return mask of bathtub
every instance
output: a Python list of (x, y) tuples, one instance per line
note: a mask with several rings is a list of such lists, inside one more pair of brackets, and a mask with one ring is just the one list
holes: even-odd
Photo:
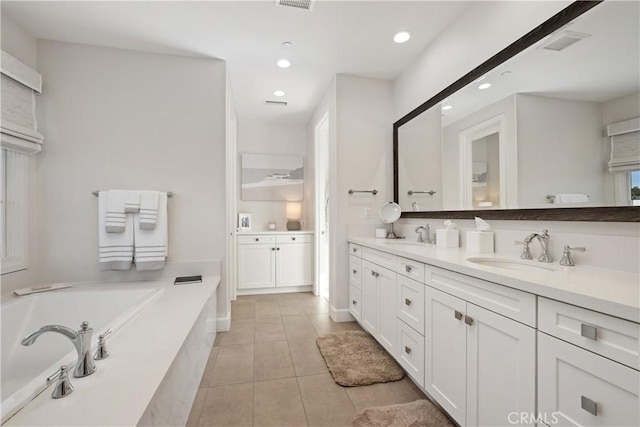
[[(159, 408), (167, 411), (166, 395), (163, 404), (157, 405), (159, 391), (183, 352), (192, 359), (198, 353), (196, 366), (203, 371), (210, 344), (204, 342), (208, 307), (215, 304), (215, 291), (220, 277), (213, 277), (201, 284), (174, 286), (170, 279), (151, 282), (139, 282), (78, 285), (68, 289), (16, 298), (2, 304), (1, 311), (2, 329), (1, 369), (2, 387), (2, 424), (7, 425), (105, 425), (166, 424), (173, 413), (167, 414), (161, 421), (157, 414)], [(106, 342), (112, 356), (96, 362), (97, 371), (86, 378), (70, 378), (76, 391), (63, 399), (52, 399), (44, 381), (63, 364), (75, 364), (76, 351), (68, 339), (55, 333), (44, 334), (30, 347), (21, 346), (20, 341), (28, 333), (46, 324), (61, 324), (77, 330), (85, 319), (94, 330), (92, 341), (95, 350), (98, 335), (110, 328), (114, 331)], [(190, 385), (195, 395), (201, 372), (190, 373)], [(182, 402), (182, 414), (190, 409), (191, 401)]]

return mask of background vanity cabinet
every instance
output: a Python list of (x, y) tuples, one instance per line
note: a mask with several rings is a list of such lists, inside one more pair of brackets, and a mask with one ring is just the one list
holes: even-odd
[(362, 322), (361, 313), (362, 302), (361, 295), (362, 269), (361, 248), (359, 245), (350, 244), (350, 252), (349, 273), (350, 277), (349, 284), (350, 305), (349, 308), (350, 313), (358, 322)]
[(238, 290), (255, 290), (275, 288), (298, 288), (302, 286), (309, 286), (313, 284), (313, 235), (309, 233), (262, 233), (242, 235), (238, 236)]
[(638, 340), (640, 333), (639, 324), (582, 308), (544, 298), (539, 298), (538, 367), (538, 405), (540, 413), (555, 414), (559, 425), (604, 426), (640, 425), (640, 373), (638, 369)]
[[(535, 329), (427, 285), (425, 292), (425, 389), (460, 425), (509, 425), (508, 414), (514, 412), (535, 413)], [(500, 298), (501, 286), (486, 282), (486, 286), (495, 286), (496, 297)], [(460, 291), (472, 291), (461, 286)], [(535, 311), (535, 296), (532, 301)]]

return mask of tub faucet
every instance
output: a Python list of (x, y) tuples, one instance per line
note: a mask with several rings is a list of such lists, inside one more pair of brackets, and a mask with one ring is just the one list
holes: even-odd
[[(549, 252), (549, 239), (550, 237), (547, 229), (544, 229), (542, 233), (543, 234), (533, 233), (527, 236), (524, 240), (524, 245), (523, 256), (525, 255), (525, 251), (528, 252), (528, 247), (530, 243), (534, 238), (537, 239), (541, 246), (542, 251), (539, 257), (538, 256), (538, 261), (548, 263), (554, 262)], [(527, 259), (531, 259), (530, 252)]]
[(77, 332), (65, 326), (57, 325), (46, 325), (26, 336), (21, 342), (22, 345), (29, 346), (33, 344), (41, 334), (49, 332), (57, 332), (68, 338), (73, 344), (77, 352), (78, 358), (74, 372), (74, 377), (84, 377), (90, 375), (95, 372), (96, 368), (93, 357), (91, 354), (91, 340), (93, 329), (89, 327), (89, 322), (83, 321), (81, 327)]

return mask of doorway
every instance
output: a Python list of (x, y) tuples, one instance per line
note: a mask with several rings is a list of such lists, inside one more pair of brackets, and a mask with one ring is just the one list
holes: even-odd
[(316, 237), (315, 242), (315, 257), (316, 277), (314, 293), (329, 302), (329, 223), (330, 190), (329, 169), (329, 147), (330, 143), (329, 132), (329, 117), (327, 112), (321, 119), (315, 129), (314, 139), (315, 169), (315, 233)]

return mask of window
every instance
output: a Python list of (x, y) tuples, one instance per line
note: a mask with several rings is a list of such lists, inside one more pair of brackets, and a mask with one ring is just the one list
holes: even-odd
[(640, 170), (636, 171), (629, 172), (630, 178), (630, 198), (633, 206), (640, 206)]
[(27, 229), (27, 215), (26, 204), (28, 187), (27, 186), (27, 155), (25, 154), (2, 148), (0, 152), (0, 252), (2, 264), (2, 274), (13, 272), (27, 268)]

